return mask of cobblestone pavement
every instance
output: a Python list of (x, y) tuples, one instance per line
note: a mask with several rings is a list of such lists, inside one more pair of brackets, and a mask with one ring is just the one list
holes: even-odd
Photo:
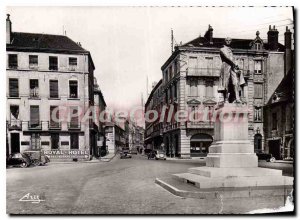
[[(120, 159), (117, 157), (110, 162), (61, 164), (50, 164), (44, 167), (22, 168), (7, 168), (7, 213), (16, 214), (180, 214), (233, 213), (244, 213), (258, 208), (256, 207), (267, 208), (272, 207), (272, 203), (277, 201), (271, 201), (267, 199), (232, 199), (204, 200), (188, 198), (182, 198), (175, 196), (154, 183), (156, 177), (164, 177), (174, 173), (186, 172), (188, 167), (204, 166), (206, 162), (202, 162), (195, 160), (185, 161), (164, 161), (148, 160), (144, 157), (139, 155), (133, 155), (133, 159)], [(261, 166), (268, 167), (272, 166), (278, 169), (283, 169), (285, 174), (292, 175), (292, 165), (267, 163), (261, 162)], [(29, 201), (19, 201), (23, 196), (28, 195), (29, 192), (31, 197), (38, 196), (42, 200), (38, 203), (33, 203)]]

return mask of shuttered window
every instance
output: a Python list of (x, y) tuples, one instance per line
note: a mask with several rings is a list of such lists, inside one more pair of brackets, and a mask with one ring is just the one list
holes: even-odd
[(59, 97), (58, 88), (58, 80), (50, 80), (49, 85), (50, 83), (50, 98), (57, 98)]
[(9, 96), (12, 97), (19, 97), (19, 90), (18, 79), (9, 79)]
[(79, 138), (78, 134), (74, 133), (75, 134), (71, 134), (70, 137), (71, 149), (79, 149)]
[(263, 96), (263, 84), (254, 84), (254, 98), (262, 98)]
[(30, 127), (38, 127), (40, 124), (39, 106), (30, 106)]

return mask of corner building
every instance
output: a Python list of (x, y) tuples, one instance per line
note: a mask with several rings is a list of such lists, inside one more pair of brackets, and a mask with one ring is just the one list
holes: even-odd
[[(174, 51), (161, 68), (162, 72), (162, 79), (161, 83), (153, 89), (145, 105), (145, 110), (156, 109), (160, 111), (165, 105), (169, 109), (172, 104), (174, 107), (174, 112), (181, 110), (190, 112), (205, 108), (212, 112), (217, 104), (223, 101), (221, 96), (218, 92), (221, 64), (220, 49), (225, 43), (225, 38), (213, 38), (213, 28), (209, 25), (208, 29), (203, 37), (199, 37), (185, 44), (176, 45)], [(284, 61), (291, 59), (287, 48), (278, 42), (278, 32), (276, 28), (270, 26), (268, 33), (268, 41), (266, 42), (261, 39), (258, 30), (252, 39), (233, 39), (230, 46), (233, 52), (235, 63), (237, 63), (245, 78), (246, 83), (241, 92), (242, 100), (247, 103), (251, 111), (249, 121), (249, 138), (252, 142), (255, 150), (263, 150), (265, 142), (263, 131), (263, 107), (267, 102), (285, 75), (291, 67)], [(187, 158), (195, 156), (204, 156), (208, 153), (209, 147), (214, 139), (214, 123), (210, 121), (201, 121), (196, 122), (188, 121), (179, 123), (174, 120), (170, 122), (160, 122), (146, 123), (145, 140), (153, 149), (159, 149), (163, 143), (168, 156), (174, 156), (182, 158)]]

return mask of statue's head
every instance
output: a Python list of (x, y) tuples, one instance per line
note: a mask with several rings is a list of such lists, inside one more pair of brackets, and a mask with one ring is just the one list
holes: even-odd
[(232, 39), (228, 37), (225, 39), (225, 42), (228, 47), (231, 43)]

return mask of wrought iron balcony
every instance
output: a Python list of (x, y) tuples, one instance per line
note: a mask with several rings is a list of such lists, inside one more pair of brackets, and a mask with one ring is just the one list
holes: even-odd
[(214, 122), (210, 121), (198, 121), (192, 122), (194, 121), (190, 121), (186, 122), (186, 128), (191, 129), (203, 128), (208, 129), (214, 129)]
[(8, 122), (8, 129), (11, 130), (22, 130), (22, 121), (20, 120), (11, 120), (9, 121)]
[(218, 68), (187, 68), (186, 73), (187, 76), (198, 76), (215, 77), (219, 77), (220, 75), (220, 69)]
[(28, 129), (31, 130), (42, 130), (42, 122), (40, 121), (36, 122), (35, 120), (35, 122), (29, 121), (28, 124)]

